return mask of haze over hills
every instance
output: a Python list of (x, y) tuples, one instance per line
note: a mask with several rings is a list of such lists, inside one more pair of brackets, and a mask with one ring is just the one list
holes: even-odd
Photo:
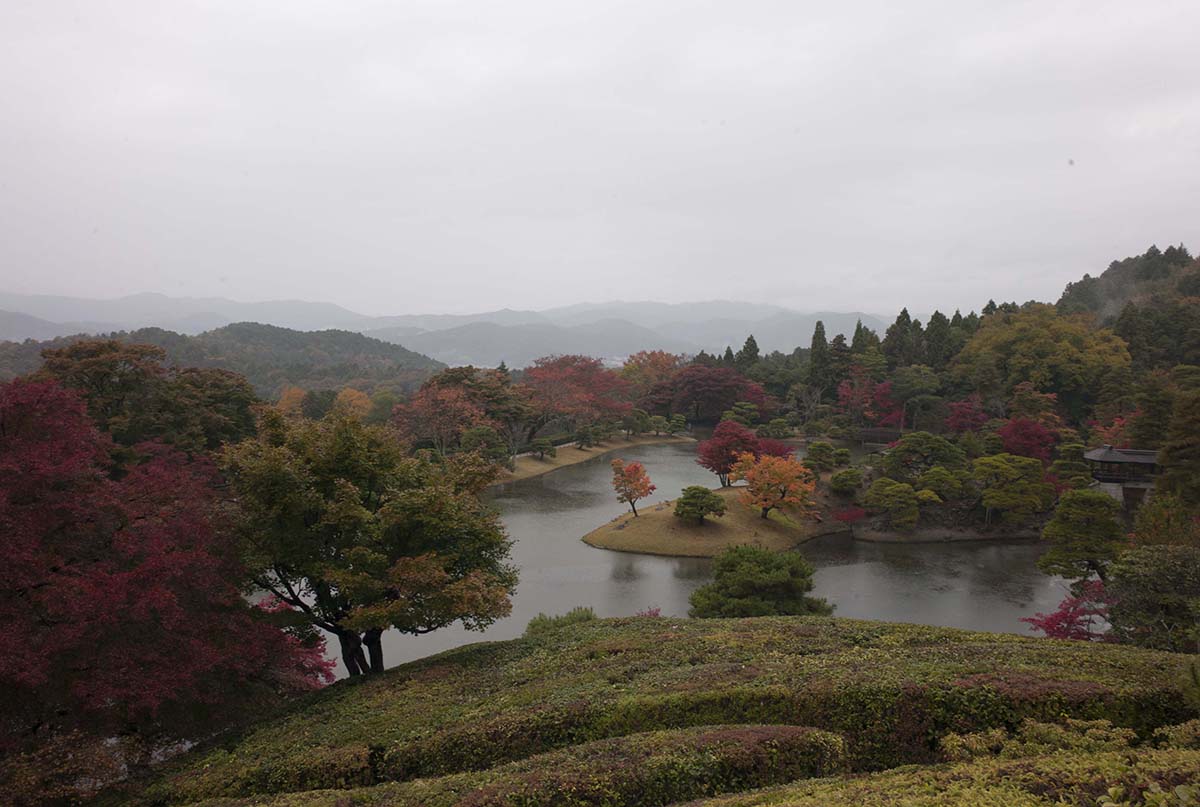
[(241, 322), (255, 322), (303, 331), (335, 329), (355, 331), (408, 348), (445, 363), (493, 366), (502, 361), (519, 368), (538, 357), (558, 353), (580, 353), (616, 360), (638, 350), (659, 349), (682, 353), (720, 352), (728, 345), (736, 348), (752, 333), (763, 351), (788, 351), (808, 344), (816, 321), (824, 321), (828, 336), (852, 333), (857, 320), (881, 333), (888, 323), (880, 317), (860, 312), (799, 312), (777, 306), (729, 301), (687, 303), (623, 302), (586, 303), (537, 311), (502, 309), (472, 314), (419, 314), (375, 317), (359, 314), (334, 304), (286, 300), (247, 303), (220, 298), (188, 298), (149, 293), (104, 300), (56, 296), (0, 293), (0, 340), (48, 339), (80, 333), (103, 333), (152, 327), (193, 335)]

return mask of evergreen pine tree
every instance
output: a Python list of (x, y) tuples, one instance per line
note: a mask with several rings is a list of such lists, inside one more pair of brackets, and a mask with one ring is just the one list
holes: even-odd
[(752, 334), (747, 337), (743, 346), (738, 352), (735, 359), (738, 370), (747, 371), (757, 363), (760, 359), (759, 349), (756, 340)]
[(827, 393), (832, 381), (830, 353), (824, 326), (822, 321), (817, 321), (814, 330), (811, 342), (809, 358), (808, 379), (809, 386), (822, 390), (823, 394)]

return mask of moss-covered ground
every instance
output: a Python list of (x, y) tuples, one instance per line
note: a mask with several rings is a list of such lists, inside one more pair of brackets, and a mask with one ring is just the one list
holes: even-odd
[[(1187, 657), (1122, 647), (833, 618), (804, 617), (737, 620), (624, 619), (584, 622), (513, 641), (472, 645), (402, 666), (361, 682), (341, 682), (296, 703), (285, 713), (240, 735), (222, 738), (171, 763), (157, 780), (123, 797), (151, 803), (185, 803), (220, 798), (213, 804), (433, 804), (586, 805), (663, 804), (816, 776), (824, 778), (745, 798), (776, 798), (780, 804), (1043, 804), (1039, 801), (862, 801), (854, 788), (896, 788), (895, 792), (933, 792), (938, 777), (990, 789), (1005, 761), (980, 760), (945, 765), (946, 735), (1019, 727), (1024, 720), (1105, 719), (1132, 729), (1138, 757), (1036, 758), (1036, 763), (1062, 773), (1051, 783), (1087, 775), (1090, 789), (1110, 774), (1085, 767), (1104, 764), (1116, 783), (1128, 781), (1137, 765), (1181, 768), (1193, 780), (1200, 776), (1200, 759), (1192, 752), (1151, 748), (1155, 729), (1196, 717), (1180, 692)], [(912, 764), (932, 767), (866, 774)], [(848, 771), (852, 777), (827, 778), (835, 771)]]

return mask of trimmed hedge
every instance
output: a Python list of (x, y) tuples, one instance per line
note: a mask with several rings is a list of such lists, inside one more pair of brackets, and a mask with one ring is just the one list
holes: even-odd
[[(1096, 805), (1111, 792), (1117, 805), (1144, 805), (1147, 791), (1171, 791), (1175, 788), (1200, 786), (1200, 751), (1171, 749), (1098, 753), (1068, 752), (1027, 759), (984, 759), (960, 764), (910, 768), (845, 779), (816, 780), (748, 794), (694, 802), (692, 807), (886, 807), (1053, 807), (1057, 805)], [(1164, 802), (1172, 807), (1194, 803), (1174, 800)]]
[(723, 620), (648, 618), (590, 621), (518, 640), (467, 646), (357, 682), (342, 682), (297, 703), (290, 711), (248, 733), (175, 761), (143, 797), (153, 803), (179, 803), (206, 798), (347, 787), (479, 770), (590, 741), (650, 731), (716, 724), (782, 724), (822, 728), (845, 736), (850, 766), (861, 771), (937, 760), (939, 739), (952, 732), (964, 734), (995, 728), (1016, 729), (1024, 720), (1107, 719), (1148, 739), (1155, 729), (1197, 717), (1181, 698), (1180, 681), (1186, 657), (1131, 648), (822, 617)]
[[(599, 741), (501, 766), (485, 773), (461, 774), (354, 790), (319, 791), (284, 795), (264, 803), (278, 807), (336, 807), (348, 804), (388, 805), (392, 807), (546, 807), (561, 805), (619, 807), (645, 805), (665, 805), (682, 800), (839, 773), (846, 769), (843, 739), (826, 731), (790, 726), (717, 726), (676, 731), (650, 733)], [(250, 799), (205, 801), (209, 807), (238, 807), (265, 802)]]

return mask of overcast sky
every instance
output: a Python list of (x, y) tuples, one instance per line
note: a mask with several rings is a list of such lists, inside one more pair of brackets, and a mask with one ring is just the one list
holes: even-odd
[(107, 297), (136, 292), (333, 301), (372, 314), (543, 307), (587, 300), (736, 298), (817, 310), (967, 309), (995, 299), (1056, 299), (1064, 283), (1155, 243), (1200, 243), (1200, 2), (773, 2), (541, 1), (159, 0), (0, 1), (0, 289)]

